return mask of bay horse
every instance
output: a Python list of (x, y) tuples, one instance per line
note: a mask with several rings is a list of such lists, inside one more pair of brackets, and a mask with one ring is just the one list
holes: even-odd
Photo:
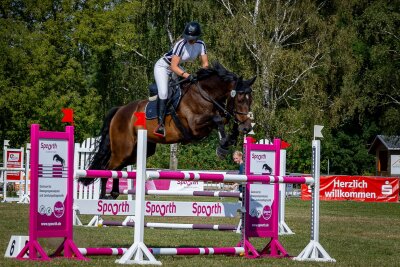
[[(197, 78), (196, 82), (182, 81), (181, 86), (181, 96), (179, 105), (165, 117), (165, 124), (166, 134), (164, 138), (152, 134), (158, 123), (157, 118), (151, 119), (146, 118), (147, 138), (147, 157), (153, 155), (157, 144), (187, 143), (202, 139), (210, 134), (213, 129), (218, 129), (220, 136), (220, 149), (224, 150), (236, 141), (239, 132), (246, 133), (250, 132), (252, 128), (250, 107), (252, 102), (252, 91), (251, 87), (256, 77), (249, 80), (244, 80), (226, 69), (219, 62), (214, 62), (210, 68), (198, 70), (196, 74)], [(129, 165), (136, 163), (137, 132), (140, 127), (134, 125), (137, 119), (134, 115), (135, 112), (145, 112), (149, 99), (129, 103), (123, 106), (112, 108), (106, 117), (101, 132), (101, 136), (95, 149), (95, 153), (90, 163), (89, 169), (97, 169), (120, 170)], [(225, 135), (224, 126), (231, 117), (235, 122), (234, 133), (230, 135)], [(110, 196), (115, 199), (119, 194), (119, 179), (114, 179)], [(100, 198), (106, 198), (106, 178), (102, 178)], [(80, 177), (79, 181), (85, 185), (93, 183), (94, 179)]]

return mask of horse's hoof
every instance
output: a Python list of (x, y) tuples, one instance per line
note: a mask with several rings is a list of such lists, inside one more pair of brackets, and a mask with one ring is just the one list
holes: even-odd
[(110, 195), (111, 198), (109, 199), (117, 199), (119, 195), (119, 193), (117, 192), (111, 192)]
[(100, 196), (99, 199), (105, 199), (106, 200), (113, 199), (112, 196), (108, 195), (104, 196)]
[(229, 150), (227, 149), (225, 149), (219, 146), (218, 148), (217, 146), (216, 152), (216, 156), (217, 154), (218, 158), (223, 159), (225, 159), (227, 154), (229, 153)]

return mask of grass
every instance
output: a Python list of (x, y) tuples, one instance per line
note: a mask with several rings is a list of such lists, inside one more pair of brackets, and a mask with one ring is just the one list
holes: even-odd
[[(336, 259), (337, 263), (298, 262), (287, 258), (281, 259), (264, 258), (260, 259), (248, 259), (236, 256), (155, 256), (166, 266), (293, 266), (400, 266), (400, 203), (327, 202), (321, 202), (320, 219), (320, 242), (332, 258)], [(145, 229), (145, 242), (148, 247), (201, 246), (235, 246), (241, 237), (237, 234), (230, 232)], [(286, 207), (286, 222), (296, 235), (284, 236), (279, 237), (281, 242), (290, 255), (297, 256), (308, 243), (310, 239), (310, 207), (311, 203), (297, 199), (288, 199)], [(133, 228), (116, 228), (110, 227), (102, 228), (74, 227), (74, 239), (78, 247), (129, 247), (133, 239)], [(28, 205), (9, 203), (0, 203), (0, 252), (5, 253), (11, 235), (28, 235)], [(113, 262), (121, 256), (93, 256), (89, 262), (84, 262), (62, 259), (55, 259), (50, 262), (21, 262), (11, 259), (0, 257), (0, 266), (122, 266)], [(180, 223), (222, 223), (235, 224), (238, 220), (227, 218), (181, 218)], [(59, 239), (39, 240), (46, 251), (51, 252), (59, 243)], [(161, 218), (154, 217), (145, 219), (153, 222), (164, 221), (171, 221), (175, 218)], [(266, 244), (268, 240), (254, 239), (254, 243), (259, 248)], [(91, 219), (88, 215), (80, 217), (86, 224)]]

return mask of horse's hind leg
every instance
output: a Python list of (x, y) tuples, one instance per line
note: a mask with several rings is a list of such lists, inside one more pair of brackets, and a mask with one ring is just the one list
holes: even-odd
[(156, 143), (148, 142), (147, 143), (147, 157), (149, 157), (155, 154), (156, 150)]
[(119, 190), (119, 179), (113, 179), (112, 192), (111, 190), (110, 194), (113, 199), (117, 199), (120, 193)]
[[(135, 132), (133, 128), (132, 121), (133, 112), (136, 111), (136, 105), (130, 105), (120, 109), (116, 115), (113, 119), (110, 126), (110, 142), (111, 156), (108, 163), (108, 170), (121, 170), (128, 165), (131, 164), (136, 155), (134, 148), (136, 144), (136, 136)], [(115, 200), (119, 195), (119, 180), (114, 178), (112, 189), (110, 194)]]
[[(116, 199), (119, 195), (119, 179), (113, 179), (112, 191), (110, 193), (112, 199)], [(108, 178), (101, 178), (101, 186), (100, 195), (100, 199), (105, 199), (107, 198), (106, 195), (107, 186)]]
[(102, 199), (105, 199), (106, 197), (106, 187), (108, 179), (109, 178), (101, 178), (101, 184), (100, 197), (98, 198)]
[[(108, 166), (110, 170), (121, 170), (125, 167), (130, 164), (132, 156), (131, 157), (133, 146), (134, 145), (130, 142), (126, 141), (122, 144), (122, 142), (114, 145), (110, 161)], [(119, 188), (119, 179), (113, 179), (113, 185), (110, 194), (114, 200), (115, 199), (120, 195)], [(124, 140), (128, 140), (126, 139), (121, 139)], [(105, 187), (104, 190), (106, 189)]]

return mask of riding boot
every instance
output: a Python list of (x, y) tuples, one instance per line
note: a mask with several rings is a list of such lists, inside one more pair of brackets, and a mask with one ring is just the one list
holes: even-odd
[(158, 111), (158, 125), (156, 129), (154, 130), (154, 134), (161, 137), (165, 137), (165, 131), (164, 120), (166, 112), (166, 108), (167, 99), (159, 99), (159, 97), (157, 101)]

